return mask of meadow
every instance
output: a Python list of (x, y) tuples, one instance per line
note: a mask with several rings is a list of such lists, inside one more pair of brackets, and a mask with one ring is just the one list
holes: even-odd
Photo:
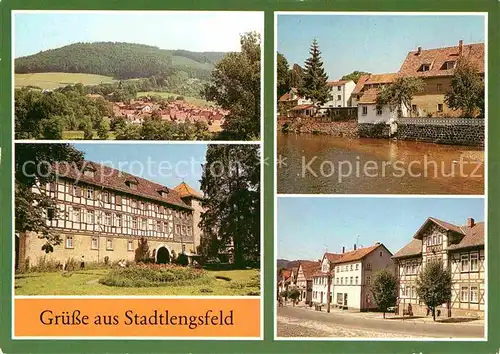
[(55, 89), (59, 87), (81, 83), (84, 85), (97, 85), (103, 83), (111, 83), (116, 81), (111, 77), (99, 75), (78, 73), (47, 72), (49, 73), (46, 73), (15, 74), (15, 87), (19, 88), (27, 86), (34, 86), (39, 87), (42, 89)]
[(260, 295), (259, 274), (258, 269), (232, 270), (207, 270), (205, 279), (187, 284), (155, 287), (124, 287), (110, 286), (99, 283), (100, 279), (111, 271), (107, 269), (96, 269), (80, 270), (69, 272), (47, 272), (15, 274), (15, 295), (22, 295), (196, 295), (200, 296), (205, 295), (209, 296), (220, 295), (235, 296)]

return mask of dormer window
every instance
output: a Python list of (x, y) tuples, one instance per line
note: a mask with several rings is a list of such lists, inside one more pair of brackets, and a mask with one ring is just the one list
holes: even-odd
[(430, 64), (422, 64), (419, 70), (417, 71), (424, 72), (429, 71), (430, 69)]
[(456, 61), (448, 61), (443, 64), (443, 68), (441, 69), (446, 70), (454, 69), (456, 66)]
[(166, 198), (168, 195), (168, 190), (164, 189), (162, 189), (158, 191), (161, 197)]
[(129, 181), (131, 180), (125, 182), (128, 187), (135, 190), (137, 189), (137, 183), (134, 181)]

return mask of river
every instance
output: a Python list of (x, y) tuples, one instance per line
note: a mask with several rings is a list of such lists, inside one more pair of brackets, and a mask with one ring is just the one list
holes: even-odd
[(301, 134), (285, 134), (278, 131), (277, 140), (277, 190), (279, 194), (455, 194), (480, 195), (484, 194), (484, 152), (480, 148), (407, 141), (398, 141), (383, 139), (352, 139), (323, 135)]

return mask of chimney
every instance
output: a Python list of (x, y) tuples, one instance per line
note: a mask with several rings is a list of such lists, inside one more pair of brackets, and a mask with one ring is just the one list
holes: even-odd
[(417, 55), (420, 55), (422, 50), (422, 47), (419, 46), (417, 49)]
[(463, 40), (459, 40), (459, 46), (458, 44), (459, 49), (458, 54), (460, 56), (462, 56), (463, 46)]
[(467, 218), (467, 227), (470, 228), (474, 226), (475, 224), (474, 219), (472, 218)]
[(356, 250), (357, 245), (355, 243), (354, 246), (354, 250)]
[(342, 254), (346, 253), (345, 252), (345, 248), (343, 245), (342, 250)]

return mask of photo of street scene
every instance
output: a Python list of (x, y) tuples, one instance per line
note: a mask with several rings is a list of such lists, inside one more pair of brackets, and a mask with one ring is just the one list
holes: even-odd
[(487, 52), (486, 47), (486, 16), (479, 14), (446, 14), (434, 13), (429, 15), (368, 13), (276, 13), (276, 67), (277, 189), (279, 194), (457, 194), (484, 195), (486, 110), (485, 105)]
[(263, 29), (263, 13), (256, 12), (164, 11), (13, 11), (12, 57), (15, 105), (15, 139), (89, 140), (260, 140), (261, 122), (261, 45)]
[(260, 209), (261, 191), (260, 146), (252, 144), (239, 145), (201, 144), (68, 144), (16, 143), (15, 148), (15, 244), (15, 295), (101, 295), (260, 296), (261, 213)]
[(276, 279), (276, 337), (281, 338), (364, 338), (386, 340), (402, 339), (415, 340), (443, 338), (451, 339), (468, 338), (484, 338), (487, 303), (487, 276), (485, 202), (483, 198), (405, 198), (348, 197), (344, 198), (278, 197)]

